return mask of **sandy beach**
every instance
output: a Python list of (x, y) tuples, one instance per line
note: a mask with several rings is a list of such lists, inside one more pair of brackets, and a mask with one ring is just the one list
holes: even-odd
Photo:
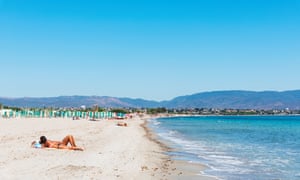
[[(145, 126), (146, 118), (135, 117), (128, 120), (102, 120), (92, 121), (84, 119), (78, 120), (74, 120), (67, 118), (19, 118), (6, 119), (0, 118), (0, 144), (1, 149), (0, 154), (0, 179), (145, 179), (190, 179), (193, 177), (204, 179), (208, 178), (193, 174), (204, 167), (197, 167), (195, 171), (189, 171), (194, 168), (187, 168), (186, 163), (176, 162), (172, 160), (164, 153), (167, 149), (162, 145), (158, 143), (151, 133)], [(51, 149), (41, 149), (31, 148), (30, 145), (33, 140), (38, 140), (41, 135), (45, 135), (49, 140), (62, 140), (67, 134), (72, 134), (75, 138), (77, 146), (85, 148), (85, 151), (78, 151)], [(116, 126), (120, 121), (126, 121), (128, 127)]]

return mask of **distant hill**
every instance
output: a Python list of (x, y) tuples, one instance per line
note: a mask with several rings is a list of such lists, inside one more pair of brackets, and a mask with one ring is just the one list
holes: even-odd
[(195, 107), (202, 108), (217, 108), (250, 109), (283, 109), (287, 108), (292, 109), (300, 109), (300, 90), (293, 91), (283, 91), (285, 92), (267, 91), (258, 92), (250, 91), (218, 91), (199, 93), (191, 95), (177, 97), (170, 101), (163, 102), (163, 106), (170, 108), (191, 108)]
[(105, 96), (65, 96), (41, 98), (32, 98), (28, 97), (22, 98), (6, 98), (4, 97), (0, 98), (0, 103), (1, 103), (7, 106), (28, 107), (79, 107), (83, 105), (90, 107), (96, 104), (101, 107), (132, 107), (136, 108), (147, 107), (152, 108), (156, 107), (177, 108), (215, 108), (254, 109), (283, 109), (287, 108), (292, 109), (300, 109), (300, 90), (296, 90), (294, 91), (285, 91), (281, 92), (273, 91), (264, 91), (260, 92), (248, 91), (216, 91), (199, 93), (191, 95), (177, 97), (169, 101), (160, 101), (162, 102), (140, 99), (111, 97)]
[(83, 105), (87, 107), (91, 107), (97, 104), (100, 107), (132, 107), (136, 108), (143, 107), (156, 107), (158, 106), (158, 102), (153, 101), (149, 101), (141, 99), (121, 98), (112, 97), (104, 96), (58, 96), (60, 97), (35, 98), (31, 98), (27, 97), (23, 98), (0, 98), (0, 103), (7, 106), (26, 107), (79, 107)]

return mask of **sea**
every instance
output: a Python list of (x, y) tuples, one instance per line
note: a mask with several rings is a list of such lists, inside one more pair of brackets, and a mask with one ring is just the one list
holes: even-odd
[(199, 163), (208, 167), (198, 174), (213, 176), (219, 179), (234, 180), (251, 180), (300, 180), (300, 116), (192, 116), (190, 117), (170, 117), (153, 119), (149, 120), (149, 126), (159, 137), (163, 141), (169, 145), (173, 150), (167, 152), (173, 159), (186, 161), (190, 163)]

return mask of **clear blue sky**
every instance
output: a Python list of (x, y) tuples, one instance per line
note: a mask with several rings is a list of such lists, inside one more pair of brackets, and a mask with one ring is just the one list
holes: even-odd
[(5, 97), (47, 97), (65, 95), (91, 95), (142, 98), (152, 100), (167, 100), (178, 96), (217, 90), (274, 90), (278, 91), (300, 89), (300, 0), (294, 0), (132, 0), (0, 0), (0, 59), (1, 81), (0, 96)]

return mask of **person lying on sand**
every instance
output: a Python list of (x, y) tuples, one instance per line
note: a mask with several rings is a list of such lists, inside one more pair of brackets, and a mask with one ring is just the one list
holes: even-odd
[(117, 125), (118, 126), (127, 126), (127, 123), (122, 122), (118, 122)]
[[(74, 150), (78, 150), (83, 151), (83, 148), (81, 148), (76, 146), (74, 137), (71, 135), (67, 135), (62, 141), (58, 141), (46, 140), (48, 139), (44, 136), (42, 136), (41, 135), (39, 143), (38, 141), (33, 141), (31, 145), (32, 147), (37, 148), (50, 148), (63, 149)], [(69, 143), (72, 146), (68, 146)]]

